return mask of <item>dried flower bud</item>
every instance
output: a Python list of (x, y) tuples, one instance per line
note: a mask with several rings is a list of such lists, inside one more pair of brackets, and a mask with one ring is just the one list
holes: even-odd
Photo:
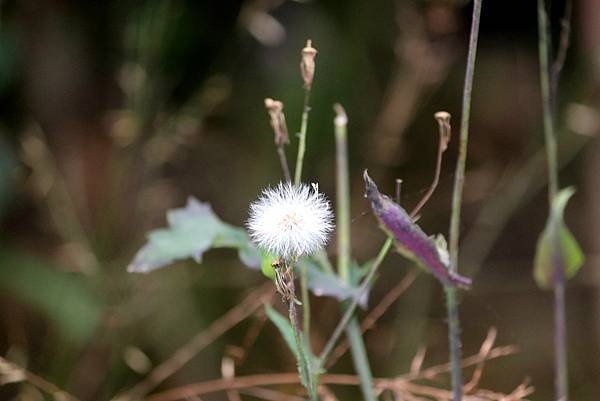
[(439, 111), (434, 114), (434, 117), (437, 121), (439, 126), (439, 130), (441, 137), (442, 142), (443, 140), (442, 152), (446, 150), (451, 137), (451, 128), (450, 121), (451, 117), (450, 113), (443, 111)]
[(264, 102), (270, 117), (270, 123), (272, 127), (274, 132), (275, 144), (279, 147), (289, 143), (289, 136), (285, 120), (285, 116), (283, 112), (283, 103), (280, 101), (274, 100), (270, 98), (266, 98)]
[(301, 53), (302, 54), (301, 65), (300, 63), (301, 72), (304, 83), (304, 87), (306, 90), (310, 90), (312, 86), (313, 79), (315, 71), (315, 58), (317, 53), (316, 49), (312, 47), (312, 41), (309, 39), (306, 44)]

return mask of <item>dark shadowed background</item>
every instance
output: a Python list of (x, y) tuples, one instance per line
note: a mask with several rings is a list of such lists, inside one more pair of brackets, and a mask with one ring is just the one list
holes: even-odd
[[(384, 192), (393, 194), (395, 178), (403, 178), (402, 205), (413, 207), (428, 187), (433, 171), (437, 141), (436, 111), (445, 110), (453, 115), (453, 127), (458, 128), (471, 5), (462, 1), (277, 1), (106, 1), (102, 2), (3, 0), (0, 9), (0, 354), (85, 400), (105, 400), (136, 383), (151, 369), (267, 279), (242, 265), (231, 250), (207, 252), (201, 265), (188, 261), (145, 275), (126, 274), (126, 268), (150, 229), (165, 225), (165, 211), (183, 205), (190, 194), (209, 203), (222, 219), (239, 227), (247, 217), (248, 205), (264, 187), (282, 178), (263, 98), (283, 100), (292, 142), (287, 149), (289, 160), (294, 161), (304, 93), (299, 71), (300, 51), (309, 37), (319, 52), (312, 95), (304, 180), (317, 182), (330, 199), (335, 199), (334, 102), (343, 103), (349, 117), (354, 255), (361, 263), (375, 255), (384, 239), (363, 196), (362, 171), (367, 167)], [(481, 386), (508, 393), (527, 377), (536, 388), (531, 400), (549, 400), (553, 395), (552, 292), (538, 290), (531, 274), (536, 241), (548, 213), (537, 56), (537, 29), (535, 1), (483, 1), (480, 42), (474, 81), (471, 127), (463, 215), (460, 271), (474, 278), (474, 288), (463, 295), (461, 315), (465, 355), (476, 353), (490, 326), (498, 328), (498, 343), (518, 345), (520, 353), (487, 363)], [(574, 0), (571, 45), (559, 86), (557, 115), (561, 186), (576, 185), (577, 192), (567, 209), (566, 220), (586, 253), (586, 265), (567, 288), (571, 399), (595, 401), (600, 395), (600, 274), (598, 270), (600, 239), (600, 3), (594, 0)], [(426, 366), (447, 361), (447, 338), (443, 290), (430, 275), (422, 274), (364, 337), (376, 377), (406, 372), (418, 347), (427, 346)], [(261, 321), (261, 316), (245, 321), (219, 339), (163, 384), (160, 389), (221, 377), (221, 358), (232, 345), (241, 345), (248, 329)], [(294, 372), (294, 359), (275, 328), (266, 322), (236, 374)], [(453, 140), (445, 157), (439, 189), (421, 213), (420, 224), (429, 233), (447, 233), (457, 142)], [(313, 342), (321, 348), (340, 315), (336, 301), (314, 298)], [(413, 267), (397, 254), (387, 258), (370, 300), (375, 304)], [(0, 386), (0, 399), (40, 400), (40, 393), (27, 383)], [(550, 9), (555, 45), (564, 3), (553, 1)], [(352, 373), (351, 359), (346, 354), (331, 371)], [(359, 391), (340, 388), (339, 399), (360, 399)], [(334, 237), (327, 253), (335, 259)], [(227, 399), (222, 393), (204, 399)]]

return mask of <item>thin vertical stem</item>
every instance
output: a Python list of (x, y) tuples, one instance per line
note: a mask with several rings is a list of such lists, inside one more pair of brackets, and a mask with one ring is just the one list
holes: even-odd
[(310, 99), (311, 90), (309, 87), (305, 92), (301, 125), (299, 136), (299, 141), (297, 157), (295, 171), (294, 184), (299, 185), (301, 181), (303, 165), (305, 151), (306, 149), (306, 137), (308, 124), (308, 120), (310, 109), (309, 101)]
[[(314, 57), (316, 54), (316, 50), (312, 49), (311, 42), (309, 39), (307, 46), (302, 52), (301, 72), (305, 83), (304, 87), (305, 91), (301, 124), (299, 135), (299, 141), (294, 180), (294, 185), (298, 186), (301, 182), (304, 157), (306, 146), (306, 138), (310, 108), (309, 103), (311, 91), (312, 75), (310, 77), (310, 83), (307, 82), (306, 71), (306, 67), (305, 63), (307, 62), (305, 53), (308, 48), (314, 50), (314, 54), (309, 51), (308, 61), (311, 65), (313, 75), (314, 73)], [(302, 309), (303, 315), (303, 324), (305, 336), (304, 340), (310, 350), (310, 320), (311, 316), (310, 307), (310, 301), (308, 288), (307, 269), (303, 264), (301, 267), (301, 295), (303, 307)]]
[(548, 193), (550, 205), (558, 191), (558, 178), (557, 157), (556, 142), (552, 112), (552, 102), (550, 90), (549, 55), (548, 22), (544, 0), (538, 0), (537, 6), (539, 43), (538, 44), (540, 76), (540, 85), (542, 101), (543, 124), (548, 168), (549, 191)]
[[(350, 283), (351, 279), (350, 274), (351, 264), (350, 199), (347, 134), (347, 116), (342, 106), (337, 103), (334, 107), (336, 114), (334, 122), (336, 145), (336, 172), (337, 232), (338, 272), (340, 276), (345, 282)], [(347, 324), (346, 332), (351, 346), (352, 356), (355, 368), (360, 378), (363, 397), (366, 401), (376, 401), (373, 389), (373, 378), (361, 332), (359, 322), (354, 314)], [(352, 304), (345, 304), (346, 309)]]
[(302, 327), (306, 343), (309, 345), (310, 343), (310, 322), (311, 318), (310, 307), (310, 302), (308, 286), (308, 276), (306, 264), (302, 263), (300, 266), (300, 273), (301, 293), (303, 316), (303, 323)]
[(277, 151), (282, 169), (283, 174), (286, 181), (291, 183), (291, 176), (288, 165), (287, 159), (283, 145), (279, 146), (277, 146)]
[[(537, 5), (538, 27), (539, 39), (538, 43), (541, 93), (544, 131), (549, 187), (548, 195), (550, 208), (558, 192), (558, 174), (557, 151), (553, 111), (556, 101), (555, 97), (558, 84), (558, 77), (566, 56), (569, 34), (570, 4), (566, 4), (565, 16), (567, 20), (561, 33), (561, 40), (558, 58), (553, 69), (554, 80), (551, 85), (549, 54), (549, 42), (548, 34), (549, 24), (544, 0), (538, 0)], [(554, 303), (555, 325), (554, 341), (555, 351), (555, 388), (557, 401), (568, 401), (568, 382), (566, 316), (565, 305), (565, 287), (564, 264), (560, 254), (553, 258), (554, 270)]]
[[(472, 20), (462, 103), (462, 109), (458, 158), (454, 184), (449, 238), (450, 244), (450, 270), (457, 272), (458, 256), (458, 245), (460, 232), (461, 208), (465, 176), (465, 172), (469, 131), (471, 99), (474, 72), (476, 56), (482, 0), (474, 0), (473, 7)], [(460, 323), (458, 309), (458, 295), (456, 289), (446, 286), (447, 309), (448, 317), (452, 389), (454, 401), (461, 401), (463, 393), (463, 382), (461, 360)]]
[[(299, 326), (297, 312), (297, 308), (295, 300), (292, 297), (289, 301), (288, 306), (289, 319), (293, 329), (296, 345), (298, 352), (298, 362), (302, 377), (306, 378), (306, 387), (310, 397), (311, 401), (318, 401), (316, 387), (313, 380), (312, 367), (312, 362), (306, 354), (306, 348), (304, 343), (303, 334)], [(293, 276), (289, 283), (290, 293), (295, 294), (295, 288)]]
[(565, 279), (563, 277), (555, 280), (554, 291), (555, 336), (554, 338), (555, 354), (555, 388), (557, 401), (568, 401), (568, 372), (567, 368), (566, 325), (565, 294)]
[(338, 262), (338, 272), (343, 281), (350, 282), (351, 237), (350, 230), (350, 201), (349, 172), (347, 146), (347, 117), (341, 105), (337, 104), (334, 106), (337, 115), (334, 122), (335, 129), (336, 151), (336, 199), (337, 207), (336, 214)]

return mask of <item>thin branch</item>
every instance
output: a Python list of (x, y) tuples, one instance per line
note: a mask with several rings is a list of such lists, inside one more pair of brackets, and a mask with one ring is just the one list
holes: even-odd
[(301, 125), (299, 136), (299, 141), (297, 157), (295, 171), (294, 184), (299, 185), (301, 181), (303, 166), (304, 156), (306, 148), (306, 139), (308, 123), (308, 118), (310, 110), (310, 106), (309, 104), (315, 70), (315, 57), (317, 53), (316, 49), (312, 47), (312, 41), (308, 39), (305, 48), (302, 49), (301, 72), (304, 83), (305, 92)]
[[(482, 358), (486, 358), (489, 353), (492, 349), (496, 339), (497, 335), (497, 330), (493, 327), (488, 330), (487, 336), (481, 346), (479, 354)], [(484, 361), (481, 361), (476, 367), (474, 371), (471, 379), (465, 386), (465, 392), (470, 393), (474, 391), (478, 386), (482, 376), (483, 372), (484, 365)]]
[(564, 10), (563, 16), (561, 20), (561, 27), (558, 52), (557, 53), (556, 58), (552, 64), (551, 71), (551, 94), (554, 112), (555, 114), (557, 99), (558, 87), (559, 79), (565, 63), (568, 49), (570, 46), (572, 9), (572, 0), (566, 0)]
[(52, 396), (57, 400), (74, 401), (79, 401), (79, 399), (73, 395), (60, 388), (54, 384), (39, 376), (7, 360), (0, 356), (0, 385), (5, 383), (2, 379), (3, 375), (11, 378), (6, 382), (12, 382), (25, 381), (42, 391)]
[[(462, 198), (464, 187), (469, 131), (471, 99), (479, 30), (482, 0), (474, 0), (469, 43), (462, 102), (462, 108), (458, 158), (454, 183), (449, 238), (450, 270), (456, 273), (458, 268), (458, 260), (460, 229)], [(457, 290), (451, 287), (445, 286), (448, 321), (448, 336), (450, 345), (451, 377), (454, 401), (461, 401), (463, 397), (463, 378), (460, 364), (461, 358), (460, 323)]]
[(450, 140), (451, 130), (449, 120), (450, 122), (450, 114), (446, 112), (435, 112), (435, 118), (438, 122), (439, 128), (439, 137), (434, 178), (428, 190), (411, 212), (413, 218), (417, 216), (421, 209), (427, 202), (434, 192), (439, 182), (439, 178), (441, 173), (441, 169), (443, 154), (447, 148), (448, 141)]
[[(235, 389), (241, 389), (262, 386), (293, 384), (300, 384), (300, 379), (297, 372), (275, 374), (263, 374), (243, 376), (239, 376), (234, 379), (219, 379), (186, 385), (161, 392), (147, 397), (145, 401), (173, 401), (193, 396), (207, 394)], [(418, 391), (421, 395), (424, 391), (428, 394), (439, 390), (425, 386), (416, 387), (409, 381), (421, 379), (430, 379), (437, 375), (448, 372), (450, 368), (450, 364), (442, 364), (423, 370), (417, 376), (403, 375), (392, 378), (385, 378), (375, 379), (376, 388), (396, 388), (400, 386), (405, 390)], [(354, 375), (338, 375), (328, 374), (321, 376), (321, 384), (359, 386), (360, 382), (359, 377)], [(517, 349), (513, 346), (496, 347), (490, 351), (485, 360), (491, 360), (503, 356), (514, 354)], [(481, 362), (482, 356), (478, 354), (465, 359), (462, 363), (464, 367), (475, 365)], [(464, 400), (472, 400), (475, 398), (466, 396)], [(444, 397), (452, 393), (444, 392)]]
[(251, 387), (244, 389), (240, 390), (240, 393), (258, 398), (265, 400), (272, 401), (307, 401), (305, 398), (297, 396), (266, 388), (258, 387)]
[(154, 368), (147, 377), (130, 389), (115, 398), (115, 401), (125, 401), (143, 397), (180, 369), (208, 345), (253, 313), (272, 298), (274, 292), (272, 283), (268, 282), (252, 292), (245, 299), (214, 322), (205, 330), (198, 334), (180, 348), (169, 358)]

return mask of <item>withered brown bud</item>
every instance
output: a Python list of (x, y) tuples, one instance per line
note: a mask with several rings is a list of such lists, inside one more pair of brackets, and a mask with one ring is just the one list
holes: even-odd
[(434, 117), (437, 121), (439, 126), (439, 130), (441, 137), (442, 142), (443, 140), (442, 152), (446, 150), (451, 137), (451, 127), (450, 123), (451, 117), (450, 113), (443, 111), (439, 111), (434, 114)]
[(264, 101), (265, 105), (270, 117), (270, 123), (273, 129), (274, 133), (274, 138), (276, 146), (280, 147), (284, 145), (289, 143), (289, 136), (285, 119), (285, 116), (283, 112), (283, 103), (280, 101), (274, 100), (270, 98), (266, 98)]
[(317, 53), (316, 49), (312, 47), (312, 42), (309, 38), (306, 43), (306, 46), (302, 50), (301, 54), (302, 54), (301, 62), (300, 66), (305, 90), (310, 90), (312, 86), (313, 79), (315, 71), (315, 58)]

